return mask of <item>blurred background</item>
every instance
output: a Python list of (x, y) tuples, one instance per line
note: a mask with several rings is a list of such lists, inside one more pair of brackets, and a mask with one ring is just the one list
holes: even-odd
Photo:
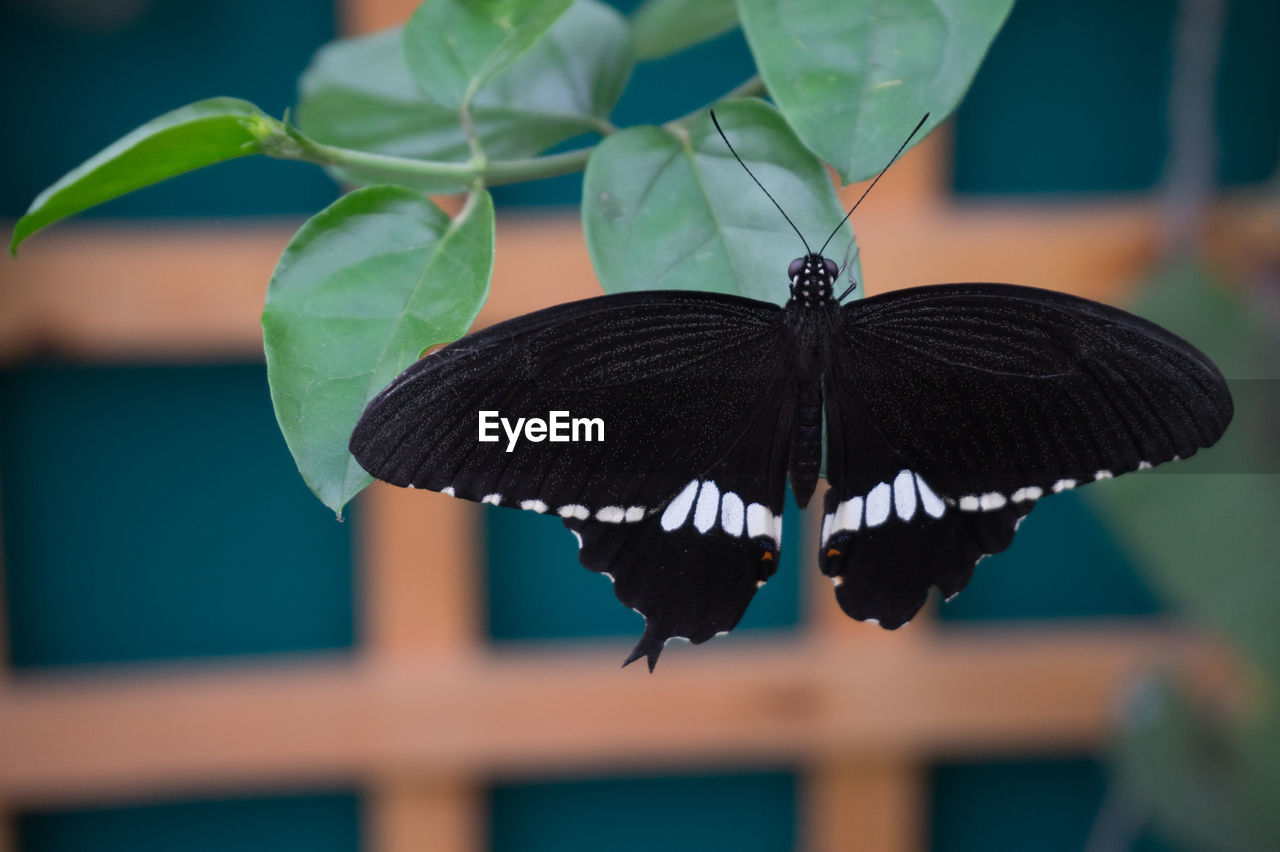
[[(548, 518), (374, 486), (338, 521), (305, 489), (273, 420), (257, 319), (270, 269), (294, 229), (340, 191), (317, 167), (262, 159), (235, 160), (128, 196), (40, 234), (0, 265), (0, 515), (4, 527), (0, 697), (0, 850), (697, 850), (1280, 849), (1280, 723), (1277, 719), (1280, 488), (1274, 386), (1280, 306), (1280, 7), (1271, 0), (1019, 0), (957, 116), (902, 160), (855, 217), (868, 292), (941, 281), (1008, 281), (1057, 288), (1142, 310), (1209, 351), (1232, 381), (1240, 411), (1220, 454), (1044, 501), (1008, 552), (984, 561), (964, 595), (893, 634), (845, 620), (814, 566), (812, 519), (789, 513), (785, 564), (728, 640), (667, 650), (656, 673), (618, 667), (643, 625), (601, 578), (578, 567), (572, 538)], [(245, 97), (277, 116), (295, 101), (295, 78), (325, 41), (403, 22), (416, 4), (407, 0), (181, 0), (6, 0), (0, 4), (0, 59), (7, 84), (0, 213), (8, 229), (39, 191), (110, 141), (166, 110), (213, 94)], [(498, 259), (484, 323), (598, 291), (581, 238), (578, 176), (499, 189)], [(641, 65), (613, 120), (620, 126), (678, 116), (728, 90), (754, 71), (737, 30), (673, 59)]]

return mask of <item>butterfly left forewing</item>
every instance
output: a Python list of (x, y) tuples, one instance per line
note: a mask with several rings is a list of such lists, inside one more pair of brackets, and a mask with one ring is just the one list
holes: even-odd
[[(588, 299), (525, 315), (473, 334), (417, 361), (370, 402), (351, 436), (350, 450), (366, 471), (390, 483), (445, 492), (461, 498), (575, 517), (611, 517), (619, 510), (632, 521), (675, 493), (692, 471), (706, 467), (735, 440), (746, 415), (782, 367), (780, 310), (774, 305), (720, 294), (644, 292)], [(565, 412), (567, 418), (601, 422), (566, 440), (511, 438), (496, 418), (515, 424), (535, 418), (548, 419), (553, 412)], [(492, 441), (479, 441), (480, 412), (494, 412), (488, 419)]]

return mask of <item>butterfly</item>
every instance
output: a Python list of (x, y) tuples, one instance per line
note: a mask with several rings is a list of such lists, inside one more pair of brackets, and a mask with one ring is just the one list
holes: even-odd
[(557, 516), (576, 536), (581, 564), (612, 579), (617, 597), (645, 617), (644, 633), (623, 665), (645, 656), (651, 671), (667, 641), (678, 636), (698, 644), (732, 629), (778, 566), (786, 487), (804, 508), (818, 487), (825, 437), (826, 480), (818, 559), (845, 614), (892, 630), (910, 621), (935, 585), (948, 600), (967, 585), (980, 558), (1007, 549), (1020, 522), (1044, 496), (1189, 455), (1216, 442), (1232, 418), (1233, 404), (1222, 375), (1205, 355), (1170, 331), (1121, 310), (1063, 293), (1007, 284), (951, 284), (909, 288), (846, 303), (834, 294), (841, 267), (807, 247), (786, 269), (790, 299), (783, 305), (714, 292), (654, 291), (601, 296), (530, 313), (471, 334), (417, 361), (367, 404), (348, 446), (365, 471), (392, 484)]

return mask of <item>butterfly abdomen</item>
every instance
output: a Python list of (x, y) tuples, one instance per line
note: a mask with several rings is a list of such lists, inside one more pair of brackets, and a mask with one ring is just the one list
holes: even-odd
[(788, 472), (792, 490), (799, 505), (804, 508), (815, 490), (821, 466), (823, 417), (823, 403), (821, 380), (829, 339), (828, 322), (821, 309), (798, 308), (793, 304), (788, 306), (788, 320), (794, 335), (788, 356), (788, 366), (795, 389), (795, 408), (788, 460)]
[(820, 387), (816, 383), (804, 389), (797, 405), (790, 446), (788, 471), (792, 490), (800, 507), (805, 506), (815, 490), (820, 469), (822, 421), (822, 401)]

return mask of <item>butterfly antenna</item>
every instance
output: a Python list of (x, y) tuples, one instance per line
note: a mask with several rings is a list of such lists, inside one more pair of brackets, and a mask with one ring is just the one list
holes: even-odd
[(893, 156), (862, 194), (846, 214), (840, 221), (825, 242), (819, 251), (820, 255), (863, 200), (884, 174), (893, 164), (931, 115), (927, 112)]
[(734, 149), (720, 125), (712, 109), (710, 113), (713, 123), (732, 154), (739, 163), (780, 212), (799, 237), (805, 246), (807, 255), (813, 254), (810, 247), (802, 234), (780, 205), (756, 177)]

